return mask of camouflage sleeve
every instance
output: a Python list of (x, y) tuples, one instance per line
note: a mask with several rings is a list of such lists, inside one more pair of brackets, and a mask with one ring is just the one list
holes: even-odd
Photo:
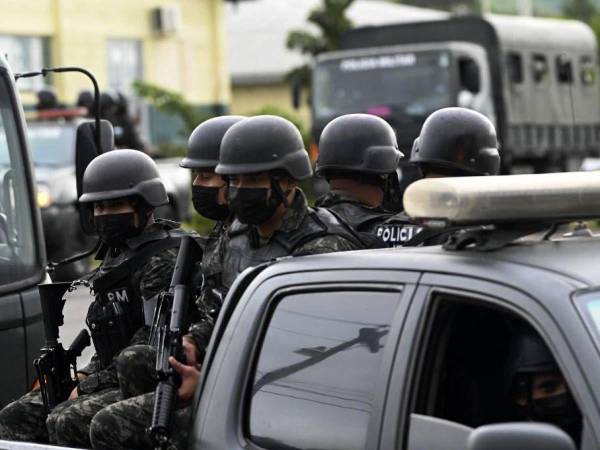
[(107, 388), (118, 387), (118, 377), (115, 363), (113, 361), (108, 367), (97, 370), (91, 373), (84, 379), (79, 382), (78, 387), (78, 394), (88, 394), (98, 392)]
[(150, 298), (159, 293), (168, 289), (170, 283), (178, 252), (178, 248), (169, 248), (154, 256), (138, 271), (139, 275), (139, 286), (141, 294), (145, 298)]
[(334, 235), (327, 235), (329, 236), (324, 236), (311, 240), (294, 250), (293, 256), (298, 256), (346, 251), (357, 250), (356, 245), (343, 237)]

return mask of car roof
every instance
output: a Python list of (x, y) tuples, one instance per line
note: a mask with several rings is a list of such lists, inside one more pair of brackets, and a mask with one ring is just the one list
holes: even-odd
[(534, 275), (560, 279), (571, 289), (595, 286), (600, 284), (600, 238), (572, 238), (555, 241), (526, 241), (508, 245), (494, 251), (464, 250), (446, 250), (439, 246), (368, 250), (289, 258), (285, 258), (266, 271), (265, 276), (292, 272), (334, 270), (403, 270), (451, 274), (488, 279), (510, 284), (521, 285), (526, 282), (529, 290), (536, 290), (535, 284), (542, 284), (542, 280), (530, 277)]

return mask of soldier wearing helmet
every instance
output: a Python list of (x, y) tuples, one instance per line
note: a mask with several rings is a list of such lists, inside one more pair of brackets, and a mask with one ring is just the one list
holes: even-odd
[[(419, 136), (414, 142), (409, 162), (418, 167), (424, 178), (463, 176), (474, 176), (497, 175), (500, 170), (500, 160), (499, 147), (495, 129), (492, 123), (482, 114), (466, 108), (450, 107), (437, 110), (429, 116), (424, 123)], [(388, 234), (393, 239), (395, 227), (401, 245), (414, 243), (413, 238), (424, 229), (416, 225), (406, 225), (411, 220), (403, 213), (399, 213), (387, 221), (379, 231)], [(417, 239), (419, 245), (432, 245), (444, 243), (448, 237), (448, 233), (432, 232), (428, 231)], [(404, 230), (405, 236), (400, 235)]]
[[(188, 154), (182, 165), (206, 170), (212, 168), (215, 160), (196, 147), (196, 139), (202, 136), (204, 144), (219, 140), (217, 130), (222, 130), (217, 164), (214, 173), (228, 179), (228, 208), (236, 218), (221, 239), (222, 246), (203, 259), (202, 273), (210, 280), (214, 268), (219, 268), (221, 286), (216, 286), (225, 295), (237, 275), (246, 268), (282, 256), (329, 252), (356, 249), (362, 244), (351, 229), (325, 210), (321, 209), (313, 210), (307, 206), (305, 196), (297, 186), (297, 181), (309, 178), (313, 172), (299, 132), (289, 121), (275, 116), (259, 116), (240, 120), (235, 118), (203, 124), (192, 133)], [(153, 446), (145, 432), (151, 421), (154, 394), (150, 393), (125, 400), (104, 409), (94, 417), (90, 432), (93, 447), (97, 449), (141, 449)], [(199, 377), (199, 370), (189, 359), (186, 365), (172, 359), (171, 364), (182, 376), (182, 384), (179, 390), (179, 404), (189, 405)], [(185, 445), (191, 407), (175, 410), (173, 437), (177, 445)], [(201, 211), (218, 212), (220, 190), (216, 189), (197, 194), (195, 203)], [(212, 203), (211, 207), (201, 204), (201, 199)], [(201, 186), (201, 180), (196, 179), (195, 186)], [(204, 174), (208, 182), (210, 172)], [(131, 418), (123, 422), (122, 417)]]
[(338, 215), (357, 231), (375, 236), (376, 227), (392, 216), (392, 212), (385, 210), (383, 204), (399, 162), (403, 155), (398, 149), (395, 133), (391, 126), (381, 118), (366, 114), (350, 114), (336, 118), (327, 125), (322, 132), (319, 144), (319, 155), (316, 165), (316, 173), (327, 179), (331, 191), (316, 201), (316, 205), (327, 208)]
[[(224, 179), (214, 171), (219, 161), (220, 146), (223, 136), (230, 127), (245, 118), (239, 116), (223, 116), (210, 119), (197, 126), (190, 136), (185, 157), (179, 165), (192, 170), (192, 198), (194, 207), (200, 215), (216, 221), (213, 229), (205, 240), (203, 258), (197, 269), (195, 301), (200, 316), (190, 327), (189, 333), (183, 341), (187, 365), (197, 371), (196, 365), (201, 364), (219, 311), (224, 297), (221, 287), (220, 279), (222, 268), (218, 257), (224, 250), (226, 243), (225, 233), (232, 219), (226, 200), (227, 189)], [(125, 442), (132, 446), (149, 447), (153, 446), (145, 432), (153, 412), (156, 379), (149, 379), (145, 374), (155, 372), (156, 349), (148, 345), (135, 345), (122, 352), (117, 361), (121, 401), (99, 412), (92, 422), (90, 433), (93, 447), (115, 448)], [(191, 414), (191, 407), (176, 411), (177, 423)], [(184, 442), (187, 435), (185, 427), (181, 427), (175, 435), (178, 442)]]
[(298, 187), (298, 182), (312, 177), (310, 161), (299, 132), (291, 122), (277, 116), (258, 116), (243, 120), (229, 129), (223, 138), (219, 163), (215, 171), (228, 178), (229, 185), (228, 198), (230, 207), (236, 218), (229, 231), (229, 242), (223, 260), (223, 285), (228, 289), (238, 274), (246, 268), (281, 256), (332, 252), (359, 248), (364, 245), (356, 233), (330, 213), (322, 208), (312, 209), (308, 207), (305, 195)]
[(93, 415), (105, 405), (114, 402), (114, 388), (118, 387), (116, 367), (116, 357), (126, 346), (146, 340), (146, 312), (154, 310), (152, 301), (158, 293), (168, 288), (182, 232), (175, 223), (155, 219), (153, 213), (155, 208), (168, 202), (167, 194), (154, 162), (146, 155), (136, 150), (115, 150), (96, 157), (88, 166), (83, 177), (83, 193), (79, 200), (81, 206), (87, 213), (88, 225), (101, 240), (102, 246), (96, 257), (101, 260), (100, 267), (88, 277), (95, 296), (86, 317), (96, 352), (89, 365), (79, 371), (81, 381), (68, 400), (56, 406), (48, 416), (38, 390), (33, 390), (20, 399), (5, 407), (0, 413), (0, 435), (3, 439), (58, 443), (83, 447), (89, 446), (88, 427)]
[(512, 343), (508, 366), (508, 374), (507, 378), (510, 404), (509, 409), (512, 413), (510, 419), (515, 421), (522, 420), (550, 423), (562, 429), (577, 443), (581, 440), (582, 417), (577, 405), (554, 358), (541, 338), (532, 330), (521, 329), (516, 335)]

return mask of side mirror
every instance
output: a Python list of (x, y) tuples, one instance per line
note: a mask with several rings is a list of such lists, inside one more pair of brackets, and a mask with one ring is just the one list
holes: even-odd
[(102, 148), (98, 148), (95, 141), (95, 126), (94, 121), (87, 121), (82, 123), (77, 127), (76, 140), (76, 153), (75, 157), (76, 165), (77, 197), (80, 198), (82, 191), (82, 186), (83, 174), (89, 163), (98, 155), (109, 151), (114, 148), (114, 130), (112, 124), (106, 120), (100, 120), (100, 135)]
[[(100, 135), (102, 148), (97, 147), (95, 139), (95, 125), (94, 121), (87, 121), (80, 124), (77, 129), (76, 138), (75, 162), (76, 166), (76, 176), (77, 198), (81, 197), (82, 191), (83, 174), (88, 165), (96, 156), (114, 149), (114, 132), (113, 127), (109, 121), (105, 120), (100, 120)], [(80, 223), (84, 231), (90, 233), (90, 221), (89, 212), (85, 211), (86, 208), (79, 208), (80, 218)]]
[(507, 423), (483, 426), (474, 430), (469, 437), (467, 444), (467, 450), (519, 450), (523, 449), (532, 450), (575, 450), (575, 445), (571, 438), (564, 432), (558, 428), (552, 425), (540, 423), (527, 423), (520, 422), (516, 423)]
[(460, 86), (464, 89), (471, 93), (476, 94), (480, 91), (480, 73), (479, 68), (477, 64), (473, 59), (467, 58), (461, 58), (458, 63), (459, 65), (459, 72)]
[(292, 104), (294, 109), (298, 110), (299, 109), (301, 105), (301, 101), (302, 87), (300, 83), (296, 80), (293, 80), (291, 86)]

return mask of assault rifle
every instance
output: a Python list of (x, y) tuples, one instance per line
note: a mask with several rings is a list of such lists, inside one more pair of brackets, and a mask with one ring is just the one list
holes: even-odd
[(64, 324), (63, 308), (66, 301), (63, 297), (66, 292), (74, 289), (74, 283), (68, 282), (38, 285), (40, 296), (46, 339), (45, 344), (41, 350), (41, 354), (33, 363), (38, 377), (42, 398), (45, 406), (49, 413), (58, 403), (66, 400), (77, 384), (77, 374), (76, 361), (86, 347), (90, 345), (90, 338), (86, 329), (81, 330), (69, 348), (65, 350), (59, 340), (59, 327)]
[(151, 425), (149, 429), (150, 436), (159, 450), (169, 448), (171, 437), (172, 414), (176, 403), (178, 389), (181, 383), (180, 375), (170, 365), (168, 361), (171, 355), (180, 362), (185, 362), (185, 357), (183, 353), (182, 339), (189, 325), (190, 285), (193, 275), (193, 269), (195, 262), (201, 260), (202, 250), (194, 238), (190, 236), (183, 236), (181, 242), (169, 290), (161, 294), (155, 311), (150, 338), (150, 343), (157, 346), (156, 371), (159, 381), (155, 392), (154, 407)]

